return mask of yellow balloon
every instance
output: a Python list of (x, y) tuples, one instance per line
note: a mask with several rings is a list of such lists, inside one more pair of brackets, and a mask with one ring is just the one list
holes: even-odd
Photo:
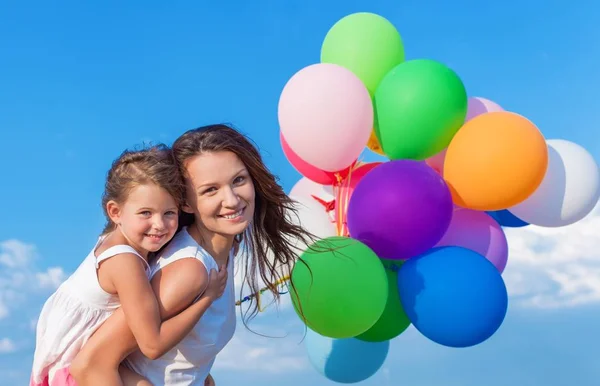
[(385, 156), (385, 153), (384, 153), (376, 135), (374, 130), (372, 130), (370, 137), (367, 143), (367, 147), (372, 151), (380, 155)]

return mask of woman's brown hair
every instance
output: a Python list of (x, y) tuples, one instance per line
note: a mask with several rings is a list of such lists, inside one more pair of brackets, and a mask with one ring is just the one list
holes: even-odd
[[(280, 293), (276, 284), (286, 273), (290, 273), (299, 253), (296, 242), (309, 246), (316, 238), (292, 220), (292, 216), (297, 214), (295, 203), (284, 191), (273, 174), (266, 167), (258, 150), (247, 137), (229, 126), (222, 124), (216, 124), (202, 127), (188, 131), (179, 137), (172, 146), (173, 154), (179, 165), (182, 175), (186, 177), (185, 165), (191, 158), (206, 152), (229, 151), (237, 155), (245, 165), (252, 179), (256, 193), (255, 200), (255, 210), (252, 222), (243, 235), (243, 244), (245, 255), (251, 258), (245, 259), (244, 282), (248, 284), (252, 293), (256, 294), (259, 290), (257, 274), (267, 286), (275, 299), (279, 301)], [(180, 216), (180, 227), (190, 225), (194, 222), (194, 216), (183, 212)], [(259, 308), (255, 298), (251, 298), (250, 317), (257, 314)]]

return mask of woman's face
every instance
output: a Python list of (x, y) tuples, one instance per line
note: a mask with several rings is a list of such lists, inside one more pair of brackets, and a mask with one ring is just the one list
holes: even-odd
[(195, 215), (197, 223), (211, 232), (229, 236), (234, 236), (243, 232), (248, 226), (253, 218), (255, 206), (255, 189), (249, 173), (241, 159), (235, 154), (229, 151), (220, 151), (216, 152), (207, 152), (196, 156), (187, 161), (185, 165), (186, 173), (186, 204), (183, 209)]

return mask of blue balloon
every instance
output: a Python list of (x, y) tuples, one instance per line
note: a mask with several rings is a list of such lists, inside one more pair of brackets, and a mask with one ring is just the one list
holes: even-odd
[(476, 345), (486, 340), (494, 334), (502, 324), (506, 314), (508, 305), (508, 295), (502, 276), (492, 263), (483, 256), (469, 249), (454, 246), (434, 248), (417, 257), (409, 259), (401, 268), (398, 275), (398, 286), (401, 302), (408, 317), (416, 328), (427, 338), (439, 344), (450, 347), (467, 347)]
[(520, 219), (513, 214), (509, 210), (504, 209), (504, 210), (495, 211), (491, 211), (485, 212), (497, 221), (501, 226), (510, 227), (524, 227), (530, 224)]
[(307, 328), (307, 333), (305, 341), (305, 346), (307, 350), (309, 359), (314, 368), (327, 378), (333, 381), (341, 383), (356, 383), (367, 379), (376, 373), (383, 364), (387, 356), (389, 349), (389, 341), (377, 342), (368, 342), (353, 338), (336, 339), (323, 336)]

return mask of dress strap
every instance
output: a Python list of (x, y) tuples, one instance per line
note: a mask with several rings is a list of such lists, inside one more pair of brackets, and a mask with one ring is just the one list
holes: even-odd
[(111, 247), (110, 247), (100, 254), (96, 259), (96, 268), (98, 268), (99, 264), (103, 261), (118, 254), (125, 253), (131, 253), (136, 255), (142, 260), (145, 265), (147, 271), (151, 270), (150, 269), (149, 265), (145, 258), (140, 255), (135, 249), (130, 246), (126, 245), (116, 245)]

